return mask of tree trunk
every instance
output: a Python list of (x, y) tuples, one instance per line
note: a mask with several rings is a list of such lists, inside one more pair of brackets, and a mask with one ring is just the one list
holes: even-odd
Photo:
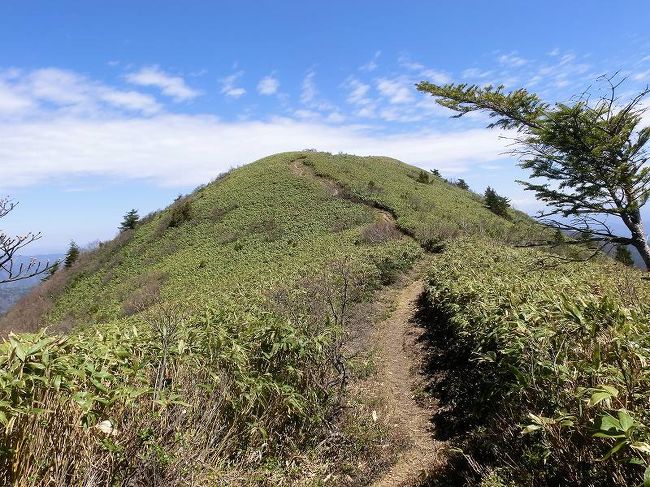
[(646, 268), (646, 271), (650, 271), (650, 247), (647, 240), (642, 222), (639, 221), (629, 225), (630, 230), (632, 234), (631, 241), (632, 239), (632, 245), (637, 249), (643, 260)]

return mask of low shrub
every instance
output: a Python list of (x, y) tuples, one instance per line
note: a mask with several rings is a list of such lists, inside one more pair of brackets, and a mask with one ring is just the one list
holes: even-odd
[(364, 227), (361, 232), (361, 242), (369, 244), (377, 244), (384, 243), (390, 240), (396, 239), (402, 236), (401, 232), (397, 229), (395, 225), (392, 221), (382, 218), (382, 219)]
[[(550, 255), (531, 249), (512, 249), (490, 240), (469, 239), (455, 241), (437, 260), (429, 276), (428, 299), (437, 323), (448, 322), (448, 331), (444, 347), (468, 351), (477, 373), (465, 371), (459, 383), (472, 384), (470, 388), (460, 388), (450, 407), (463, 406), (456, 411), (465, 427), (455, 439), (474, 465), (484, 465), (483, 472), (496, 467), (504, 482), (512, 481), (519, 485), (639, 485), (650, 460), (650, 407), (650, 376), (647, 365), (650, 361), (650, 289), (639, 273), (612, 262), (574, 263), (545, 267)], [(631, 304), (620, 292), (622, 276), (634, 282), (636, 301)]]
[(260, 310), (244, 312), (227, 309), (207, 309), (202, 316), (183, 320), (177, 310), (156, 308), (145, 318), (149, 325), (136, 328), (110, 325), (69, 336), (13, 335), (0, 348), (0, 421), (6, 430), (0, 441), (0, 483), (10, 485), (81, 485), (89, 478), (101, 485), (148, 483), (178, 485), (191, 469), (194, 476), (203, 469), (219, 467), (226, 458), (233, 465), (255, 465), (311, 439), (311, 434), (327, 417), (331, 365), (323, 357), (336, 335), (334, 329), (326, 327), (319, 334), (304, 334), (301, 326)]
[(211, 219), (214, 223), (218, 223), (222, 221), (224, 217), (239, 207), (240, 206), (235, 203), (229, 205), (224, 207), (220, 206), (215, 206), (211, 213)]
[(129, 316), (142, 311), (152, 306), (160, 300), (160, 292), (162, 285), (167, 277), (165, 273), (159, 271), (155, 271), (139, 277), (135, 279), (131, 286), (132, 290), (124, 299), (122, 305), (122, 311), (125, 316)]

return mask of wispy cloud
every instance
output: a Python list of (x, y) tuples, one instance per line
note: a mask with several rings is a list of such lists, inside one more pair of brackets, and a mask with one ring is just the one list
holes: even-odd
[(302, 83), (302, 90), (300, 100), (301, 98), (302, 103), (307, 104), (311, 103), (315, 98), (318, 92), (315, 82), (315, 72), (311, 69), (305, 76)]
[(633, 80), (638, 81), (649, 81), (650, 79), (650, 70), (646, 70), (635, 74), (632, 77)]
[(376, 70), (379, 66), (378, 64), (378, 60), (381, 55), (381, 51), (376, 51), (371, 59), (366, 63), (359, 67), (359, 70), (367, 72), (371, 72)]
[(415, 97), (413, 83), (407, 77), (397, 77), (392, 79), (384, 78), (377, 79), (376, 85), (379, 92), (392, 104), (398, 104), (407, 103), (413, 101)]
[(519, 56), (515, 53), (509, 53), (507, 54), (503, 54), (498, 57), (498, 62), (502, 65), (510, 67), (518, 67), (526, 65), (529, 61)]
[(257, 89), (260, 94), (265, 95), (272, 95), (276, 94), (279, 88), (279, 80), (272, 75), (268, 75), (261, 79), (258, 84)]
[(237, 82), (244, 72), (240, 71), (226, 77), (220, 79), (221, 87), (221, 93), (227, 96), (235, 99), (242, 96), (247, 92), (244, 88), (237, 86)]
[(136, 85), (148, 87), (156, 87), (160, 89), (163, 94), (170, 97), (176, 101), (185, 101), (195, 98), (201, 94), (198, 90), (190, 88), (182, 77), (171, 75), (165, 72), (155, 65), (141, 68), (139, 71), (127, 74), (125, 77), (128, 82)]
[(134, 91), (107, 90), (100, 93), (101, 100), (116, 106), (131, 110), (138, 111), (149, 114), (158, 113), (161, 109), (161, 105), (150, 96)]
[(47, 105), (48, 111), (56, 113), (106, 115), (115, 110), (123, 110), (151, 115), (160, 111), (163, 107), (150, 95), (132, 90), (123, 90), (98, 82), (72, 71), (55, 68), (44, 68), (26, 72), (15, 71), (0, 73), (0, 115), (19, 117), (44, 115), (43, 105)]
[(434, 83), (439, 84), (449, 83), (452, 79), (450, 75), (442, 70), (430, 68), (419, 62), (411, 60), (409, 56), (403, 54), (399, 56), (398, 61), (399, 65), (411, 72), (421, 79), (425, 79)]
[(367, 105), (371, 103), (371, 99), (367, 97), (371, 86), (353, 77), (349, 77), (342, 85), (348, 90), (347, 102), (356, 105)]

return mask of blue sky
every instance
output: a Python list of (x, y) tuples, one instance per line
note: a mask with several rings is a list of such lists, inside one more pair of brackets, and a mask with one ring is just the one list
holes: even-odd
[(504, 144), (497, 132), (484, 129), (484, 117), (453, 119), (412, 86), (421, 80), (503, 84), (535, 90), (552, 101), (565, 100), (589, 86), (598, 75), (619, 71), (629, 78), (625, 88), (631, 90), (650, 82), (650, 2), (534, 2), (308, 1), (51, 1), (7, 0), (0, 3), (0, 163), (3, 169), (0, 192), (21, 202), (1, 223), (7, 233), (41, 230), (45, 236), (31, 247), (32, 253), (60, 252), (72, 238), (81, 244), (112, 238), (124, 212), (135, 206), (142, 214), (166, 206), (173, 198), (233, 167), (274, 152), (312, 148), (336, 152), (389, 155), (426, 168), (437, 168), (449, 178), (464, 177), (477, 192), (489, 185), (511, 197), (516, 207), (532, 212), (539, 206), (513, 182), (525, 175), (503, 154)]

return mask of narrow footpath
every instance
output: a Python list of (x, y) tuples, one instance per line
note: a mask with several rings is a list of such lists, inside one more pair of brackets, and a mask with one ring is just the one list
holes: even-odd
[(417, 280), (405, 287), (395, 290), (394, 310), (390, 317), (380, 323), (375, 332), (375, 342), (379, 349), (379, 376), (385, 396), (389, 424), (393, 425), (406, 436), (409, 445), (402, 453), (397, 463), (380, 479), (373, 484), (374, 487), (392, 487), (409, 486), (422, 481), (427, 474), (441, 465), (443, 456), (441, 453), (442, 443), (433, 439), (430, 420), (432, 412), (418, 404), (414, 396), (413, 388), (419, 383), (418, 337), (424, 332), (414, 320), (417, 310), (417, 302), (424, 289), (423, 280)]

